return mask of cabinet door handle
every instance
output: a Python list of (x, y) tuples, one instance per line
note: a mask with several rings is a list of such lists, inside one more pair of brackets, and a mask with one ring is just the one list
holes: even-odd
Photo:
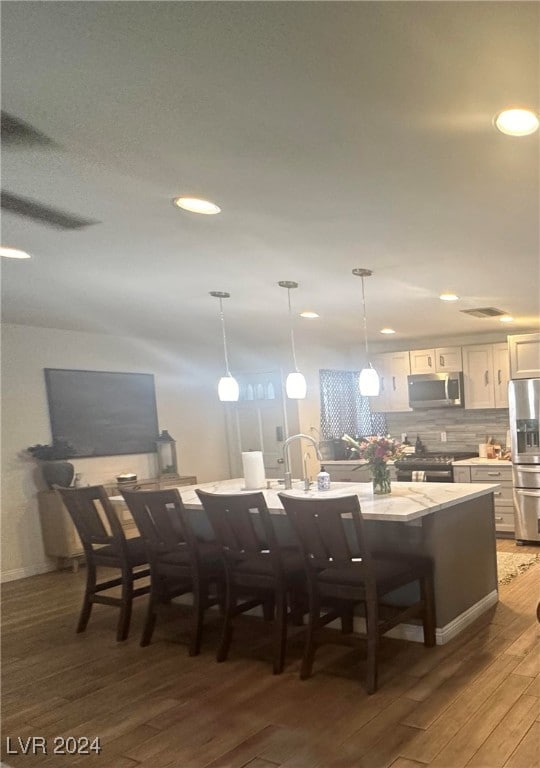
[(392, 378), (393, 391), (395, 392), (396, 390), (396, 379), (394, 375)]
[(382, 394), (385, 390), (385, 376), (381, 377), (381, 392)]
[(485, 378), (485, 385), (487, 386), (489, 383), (489, 373), (487, 369), (485, 372), (484, 380)]
[(445, 360), (443, 355), (440, 355), (440, 359), (439, 361), (440, 367), (445, 367)]
[(501, 371), (499, 368), (497, 374), (498, 385), (501, 385), (502, 381), (501, 375)]
[(431, 356), (428, 356), (428, 365), (431, 369), (432, 365), (432, 360)]
[(495, 521), (497, 521), (498, 522), (503, 520), (503, 517), (501, 516), (495, 516)]
[(487, 472), (488, 476), (500, 476), (501, 473), (499, 472)]
[(496, 492), (495, 491), (494, 496), (501, 496), (502, 494), (502, 492), (500, 491)]

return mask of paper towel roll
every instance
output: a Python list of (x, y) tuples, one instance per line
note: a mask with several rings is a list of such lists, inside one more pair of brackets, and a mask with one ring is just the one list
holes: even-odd
[(246, 490), (258, 490), (266, 487), (266, 481), (262, 451), (250, 451), (248, 452), (242, 452), (242, 460), (245, 485)]

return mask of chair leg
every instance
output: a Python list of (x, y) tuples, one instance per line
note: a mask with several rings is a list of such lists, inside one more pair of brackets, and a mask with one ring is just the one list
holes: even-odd
[(367, 645), (367, 666), (366, 685), (368, 694), (373, 694), (377, 689), (377, 654), (379, 641), (378, 622), (378, 607), (376, 601), (366, 600), (366, 623)]
[(96, 568), (92, 560), (87, 556), (87, 572), (86, 585), (83, 603), (76, 630), (77, 633), (85, 632), (91, 613), (93, 605), (93, 595), (95, 594), (96, 582)]
[(292, 590), (290, 594), (290, 605), (291, 619), (293, 626), (303, 626), (304, 622), (304, 614), (306, 611), (302, 594)]
[(126, 640), (128, 636), (132, 610), (133, 592), (133, 578), (132, 573), (122, 575), (122, 585), (121, 604), (120, 615), (117, 628), (117, 641), (120, 642)]
[(320, 607), (319, 602), (314, 595), (310, 595), (308, 622), (306, 634), (306, 640), (300, 674), (300, 679), (306, 679), (311, 676), (315, 650), (315, 634), (320, 617)]
[(343, 610), (341, 617), (341, 632), (344, 634), (351, 634), (353, 631), (353, 620), (354, 608), (353, 604), (349, 605), (344, 605)]
[(189, 650), (189, 656), (195, 656), (199, 654), (202, 640), (203, 623), (205, 608), (208, 601), (208, 591), (209, 587), (206, 581), (200, 581), (196, 580), (193, 586), (193, 612), (192, 623), (193, 621)]
[(145, 622), (139, 646), (144, 647), (150, 644), (153, 633), (155, 627), (157, 614), (156, 610), (156, 606), (159, 601), (156, 590), (153, 584), (149, 597)]
[(233, 631), (232, 621), (236, 606), (236, 594), (233, 586), (228, 579), (227, 583), (226, 594), (225, 610), (221, 638), (216, 654), (216, 661), (221, 662), (226, 660), (228, 655)]
[(274, 647), (273, 674), (279, 674), (283, 671), (285, 660), (287, 632), (287, 597), (285, 592), (280, 590), (277, 594), (276, 605), (276, 616), (274, 624)]
[(420, 584), (421, 598), (424, 604), (424, 609), (422, 618), (423, 622), (424, 645), (427, 647), (433, 647), (436, 643), (436, 630), (435, 607), (434, 587), (432, 574), (429, 575), (420, 580)]
[(274, 620), (275, 610), (275, 600), (274, 595), (267, 600), (262, 603), (263, 612), (263, 616), (265, 621), (270, 622)]

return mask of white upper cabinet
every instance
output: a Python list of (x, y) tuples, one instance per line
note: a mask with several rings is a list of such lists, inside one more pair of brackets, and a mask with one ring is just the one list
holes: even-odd
[(535, 378), (540, 377), (540, 333), (531, 333), (533, 334), (513, 335), (508, 337), (508, 343), (510, 359), (510, 377), (513, 379), (528, 378)]
[(465, 409), (508, 408), (507, 388), (509, 375), (508, 350), (506, 343), (497, 344), (484, 344), (467, 346), (463, 347), (463, 358)]
[(461, 347), (444, 347), (433, 349), (412, 350), (409, 352), (410, 358), (410, 362), (411, 374), (417, 374), (460, 371), (463, 369), (462, 364), (462, 351)]
[(493, 345), (494, 386), (495, 408), (508, 408), (508, 384), (510, 377), (510, 366), (508, 345), (504, 342)]
[(381, 385), (379, 397), (370, 398), (373, 411), (381, 412), (410, 411), (408, 396), (408, 384), (407, 377), (410, 372), (409, 351), (383, 353), (373, 358), (373, 365), (379, 375)]

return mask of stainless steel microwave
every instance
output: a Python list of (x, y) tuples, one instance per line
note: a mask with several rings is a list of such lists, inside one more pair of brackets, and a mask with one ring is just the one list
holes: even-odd
[(416, 374), (408, 376), (409, 406), (414, 409), (446, 407), (464, 407), (463, 390), (463, 372), (446, 372), (444, 373)]

